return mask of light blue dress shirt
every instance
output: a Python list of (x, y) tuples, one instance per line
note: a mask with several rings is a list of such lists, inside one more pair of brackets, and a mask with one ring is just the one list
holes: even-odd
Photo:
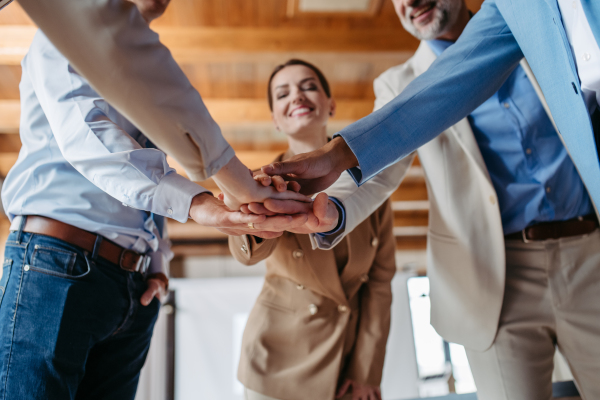
[(192, 197), (207, 190), (176, 173), (167, 163), (165, 154), (156, 148), (124, 117), (102, 99), (39, 30), (22, 62), (22, 77), (20, 85), (21, 107), (20, 135), (22, 146), (17, 162), (6, 177), (2, 190), (2, 202), (6, 213), (11, 220), (20, 215), (42, 215), (96, 233), (126, 248), (151, 255), (150, 272), (167, 272), (168, 261), (172, 258), (169, 241), (158, 228), (164, 226), (160, 218), (168, 216), (183, 223), (187, 220)]
[[(532, 224), (549, 221), (570, 219), (593, 212), (591, 201), (583, 184), (570, 158), (554, 128), (524, 70), (520, 65), (514, 69), (500, 89), (468, 116), (469, 121), (498, 197), (504, 232), (508, 234), (519, 231)], [(430, 47), (438, 56), (454, 43), (442, 40), (433, 40), (427, 42)]]

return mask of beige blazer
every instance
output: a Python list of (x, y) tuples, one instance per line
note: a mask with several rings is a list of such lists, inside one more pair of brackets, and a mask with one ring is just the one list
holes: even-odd
[[(430, 280), (431, 322), (439, 334), (449, 341), (461, 344), (475, 350), (485, 350), (491, 346), (496, 335), (505, 287), (505, 250), (503, 230), (497, 196), (468, 120), (463, 119), (431, 141), (417, 151), (426, 179), (430, 209), (427, 253), (428, 273)], [(374, 87), (376, 96), (375, 109), (379, 109), (393, 99), (414, 79), (428, 69), (436, 57), (427, 44), (422, 42), (415, 55), (404, 64), (391, 68), (375, 80)], [(399, 182), (410, 166), (414, 158), (413, 154), (396, 163), (393, 170), (387, 169), (382, 172), (389, 179), (394, 175)], [(371, 212), (370, 205), (364, 202), (361, 207), (354, 207), (346, 211), (355, 214), (350, 221), (359, 221)], [(347, 193), (348, 189), (340, 180), (326, 192), (331, 196)], [(545, 101), (531, 71), (526, 63), (522, 63), (544, 106)], [(372, 196), (384, 198), (390, 195), (387, 189), (373, 187)], [(318, 247), (324, 249), (333, 247), (337, 242), (325, 242), (315, 237)]]
[[(312, 249), (308, 235), (285, 232), (280, 238), (258, 242), (255, 237), (249, 235), (228, 238), (231, 252), (238, 261), (250, 266), (266, 258), (267, 271), (263, 288), (249, 316), (243, 338), (238, 378), (247, 388), (268, 396), (284, 400), (303, 400), (308, 399), (333, 400), (340, 375), (365, 383), (378, 386), (381, 380), (386, 344), (390, 325), (391, 281), (396, 271), (394, 256), (395, 242), (392, 231), (393, 221), (390, 204), (387, 200), (382, 206), (345, 238), (344, 254)], [(348, 260), (340, 275), (338, 271), (339, 258)]]

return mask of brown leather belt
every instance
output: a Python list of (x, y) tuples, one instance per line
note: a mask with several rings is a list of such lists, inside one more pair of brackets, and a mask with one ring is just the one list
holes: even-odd
[(589, 234), (598, 228), (599, 224), (596, 214), (589, 214), (587, 215), (564, 221), (560, 221), (546, 222), (533, 225), (526, 228), (521, 231), (510, 234), (505, 236), (505, 240), (518, 240), (526, 243), (532, 241), (542, 241), (552, 239)]
[(23, 230), (25, 232), (49, 236), (58, 239), (80, 248), (92, 254), (97, 242), (98, 244), (97, 255), (105, 260), (118, 266), (122, 269), (131, 272), (137, 272), (145, 274), (149, 265), (150, 257), (122, 247), (105, 239), (100, 236), (56, 220), (44, 217), (28, 215)]

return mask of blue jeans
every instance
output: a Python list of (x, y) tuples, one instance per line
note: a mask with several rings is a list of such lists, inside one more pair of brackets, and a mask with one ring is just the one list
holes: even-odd
[(84, 251), (63, 241), (46, 236), (20, 232), (11, 232), (6, 245), (2, 277), (0, 281), (0, 400), (134, 399), (141, 369), (145, 361), (160, 304), (156, 297), (148, 307), (141, 306), (139, 299), (147, 286), (139, 274), (127, 272), (99, 258), (95, 261)]

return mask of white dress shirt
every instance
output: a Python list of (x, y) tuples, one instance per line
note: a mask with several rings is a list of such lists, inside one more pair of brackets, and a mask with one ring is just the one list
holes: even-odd
[(12, 220), (19, 215), (42, 215), (96, 233), (124, 247), (138, 252), (151, 254), (150, 272), (166, 272), (167, 262), (172, 256), (168, 239), (159, 231), (155, 222), (159, 216), (170, 217), (184, 223), (187, 219), (192, 197), (207, 190), (176, 173), (167, 163), (165, 153), (153, 147), (138, 129), (106, 102), (70, 64), (39, 30), (26, 57), (22, 61), (20, 134), (22, 145), (18, 160), (7, 176), (2, 189), (2, 201), (8, 217)]
[(600, 49), (591, 29), (580, 0), (558, 0), (559, 7), (562, 15), (563, 24), (575, 59), (583, 93), (590, 114), (593, 113), (600, 101)]

